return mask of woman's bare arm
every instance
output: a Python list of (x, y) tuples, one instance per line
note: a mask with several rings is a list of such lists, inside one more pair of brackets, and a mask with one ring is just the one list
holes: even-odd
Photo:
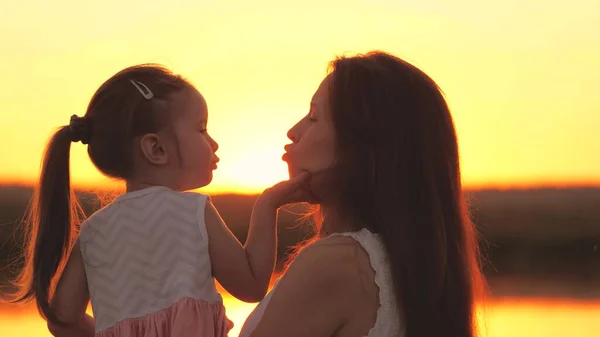
[(344, 326), (353, 313), (354, 299), (361, 290), (360, 278), (357, 273), (355, 249), (355, 245), (349, 244), (347, 238), (332, 238), (326, 242), (313, 244), (302, 251), (294, 261), (279, 284), (270, 301), (261, 320), (250, 337), (286, 336), (291, 337), (329, 337)]

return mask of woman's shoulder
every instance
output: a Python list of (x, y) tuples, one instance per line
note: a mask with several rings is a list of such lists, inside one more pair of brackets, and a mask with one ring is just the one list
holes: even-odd
[[(318, 240), (308, 245), (300, 251), (274, 289), (261, 319), (255, 331), (257, 336), (285, 335), (309, 335), (330, 336), (366, 311), (371, 310), (370, 316), (374, 316), (377, 305), (376, 291), (372, 276), (369, 283), (368, 275), (362, 272), (360, 266), (367, 255), (356, 241), (346, 236), (333, 236), (328, 238)], [(370, 326), (372, 322), (366, 322)]]
[(307, 275), (307, 282), (314, 283), (318, 289), (324, 289), (322, 285), (329, 285), (335, 288), (336, 292), (358, 291), (363, 289), (365, 279), (372, 279), (373, 273), (369, 261), (369, 256), (358, 241), (349, 236), (336, 235), (317, 240), (301, 250), (289, 267), (286, 276), (293, 277), (298, 274), (300, 279), (304, 279), (303, 275)]
[(350, 237), (346, 236), (333, 236), (316, 240), (300, 250), (298, 254), (290, 266), (295, 265), (320, 267), (324, 265), (328, 265), (334, 262), (341, 263), (340, 267), (344, 267), (355, 258), (354, 253), (359, 246), (357, 242)]
[(301, 253), (305, 251), (306, 254), (315, 259), (328, 259), (327, 263), (336, 262), (343, 263), (342, 267), (356, 267), (358, 262), (359, 267), (366, 265), (360, 262), (366, 262), (367, 267), (371, 265), (372, 260), (382, 257), (381, 255), (385, 255), (385, 252), (378, 236), (365, 229), (359, 231), (353, 232), (336, 233), (324, 238), (315, 241), (304, 249)]
[(323, 238), (318, 239), (308, 245), (299, 252), (312, 255), (314, 254), (333, 253), (333, 258), (342, 258), (346, 257), (349, 252), (359, 246), (358, 245), (357, 241), (350, 236), (339, 234), (341, 235), (333, 235)]

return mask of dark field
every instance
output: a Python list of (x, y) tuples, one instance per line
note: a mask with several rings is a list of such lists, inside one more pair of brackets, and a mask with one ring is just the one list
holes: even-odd
[[(499, 191), (487, 190), (467, 192), (472, 216), (482, 235), (482, 249), (484, 253), (484, 271), (494, 296), (522, 296), (565, 297), (587, 299), (600, 297), (600, 188), (576, 189), (548, 189)], [(0, 285), (8, 286), (6, 282), (18, 266), (22, 235), (22, 219), (29, 202), (32, 192), (29, 188), (4, 186), (0, 188)], [(235, 235), (243, 242), (246, 236), (248, 223), (255, 196), (231, 195), (215, 195), (212, 199)], [(279, 261), (284, 261), (287, 249), (311, 233), (307, 222), (300, 222), (297, 213), (304, 211), (300, 206), (280, 212)], [(100, 204), (94, 193), (81, 192), (80, 196), (87, 214), (93, 212)]]

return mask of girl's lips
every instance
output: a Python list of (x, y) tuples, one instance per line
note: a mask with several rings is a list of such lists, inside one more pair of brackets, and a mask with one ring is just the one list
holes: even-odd
[(211, 167), (211, 169), (215, 170), (216, 168), (217, 170), (217, 164), (220, 160), (220, 158), (218, 156), (214, 155), (213, 157), (213, 161)]

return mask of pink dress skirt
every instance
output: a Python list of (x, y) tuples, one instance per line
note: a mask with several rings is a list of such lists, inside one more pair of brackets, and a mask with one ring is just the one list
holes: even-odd
[(94, 336), (101, 337), (214, 337), (227, 337), (229, 330), (233, 327), (233, 323), (226, 317), (224, 305), (220, 302), (210, 303), (203, 301), (190, 298), (183, 298), (168, 308), (142, 317), (127, 319), (119, 322), (112, 327), (99, 332)]

